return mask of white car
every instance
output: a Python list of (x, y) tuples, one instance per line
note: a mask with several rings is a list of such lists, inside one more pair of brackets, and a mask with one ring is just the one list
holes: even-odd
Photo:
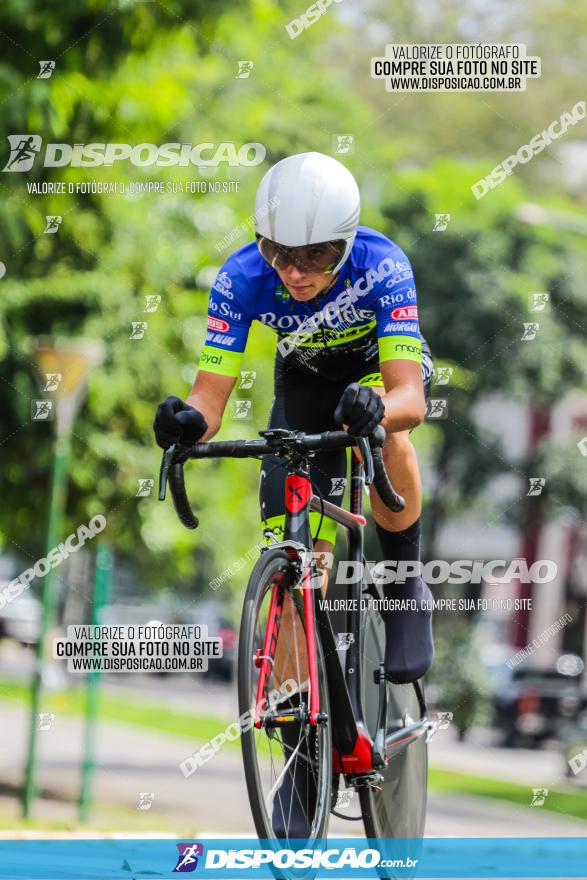
[[(25, 645), (33, 645), (37, 643), (39, 637), (41, 613), (41, 603), (31, 591), (27, 590), (5, 604), (0, 610), (0, 638), (11, 638)], [(6, 586), (8, 582), (0, 584), (0, 589)]]

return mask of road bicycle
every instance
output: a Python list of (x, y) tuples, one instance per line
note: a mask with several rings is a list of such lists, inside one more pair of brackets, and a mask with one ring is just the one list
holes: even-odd
[[(399, 685), (386, 680), (384, 668), (385, 632), (379, 587), (360, 576), (349, 586), (343, 647), (341, 651), (321, 590), (308, 514), (313, 510), (343, 526), (348, 538), (345, 559), (360, 564), (358, 570), (364, 572), (362, 494), (365, 487), (373, 484), (385, 504), (393, 511), (403, 510), (404, 502), (390, 484), (382, 459), (383, 429), (378, 426), (370, 438), (353, 437), (343, 430), (312, 434), (280, 429), (260, 431), (261, 440), (206, 442), (187, 447), (172, 446), (163, 454), (159, 497), (163, 500), (168, 482), (179, 521), (194, 530), (199, 523), (187, 499), (182, 465), (189, 459), (218, 458), (258, 458), (266, 454), (278, 455), (286, 464), (284, 537), (270, 533), (250, 576), (244, 600), (238, 651), (238, 689), (244, 771), (255, 827), (260, 838), (287, 846), (287, 804), (278, 804), (286, 826), (277, 839), (271, 821), (285, 772), (295, 774), (294, 762), (303, 762), (304, 772), (312, 777), (311, 797), (292, 788), (291, 797), (297, 797), (307, 812), (308, 844), (327, 836), (329, 815), (363, 821), (368, 839), (403, 838), (413, 841), (412, 854), (423, 836), (427, 789), (427, 744), (434, 726), (428, 719), (422, 683)], [(314, 495), (308, 463), (316, 451), (352, 448), (349, 511)], [(335, 807), (341, 779), (359, 795), (361, 816), (347, 816)], [(295, 743), (286, 734), (288, 729), (299, 733)]]

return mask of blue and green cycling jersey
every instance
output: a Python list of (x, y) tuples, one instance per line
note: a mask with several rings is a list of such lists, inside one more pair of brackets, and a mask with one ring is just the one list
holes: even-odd
[(283, 285), (277, 272), (266, 264), (253, 241), (232, 254), (218, 273), (210, 294), (208, 310), (208, 329), (199, 364), (200, 369), (227, 376), (238, 376), (251, 324), (255, 319), (277, 332), (279, 357), (327, 378), (337, 378), (342, 364), (347, 365), (350, 357), (365, 362), (395, 360), (421, 361), (421, 346), (415, 285), (410, 261), (396, 243), (371, 228), (360, 226), (350, 254), (330, 289), (307, 303), (294, 300)]

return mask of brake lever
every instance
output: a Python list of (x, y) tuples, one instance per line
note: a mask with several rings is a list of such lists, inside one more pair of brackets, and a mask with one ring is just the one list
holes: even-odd
[(163, 452), (160, 469), (159, 480), (159, 500), (164, 501), (166, 497), (166, 490), (171, 466), (173, 465), (177, 444), (174, 443)]
[(362, 436), (358, 438), (358, 445), (361, 453), (364, 471), (364, 481), (366, 486), (372, 485), (374, 478), (374, 466), (372, 453), (369, 438)]

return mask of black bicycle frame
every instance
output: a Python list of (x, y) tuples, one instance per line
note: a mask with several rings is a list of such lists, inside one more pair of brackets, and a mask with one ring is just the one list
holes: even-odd
[[(337, 695), (330, 705), (333, 742), (335, 750), (335, 771), (354, 776), (369, 775), (385, 765), (389, 750), (395, 746), (404, 745), (427, 732), (429, 726), (422, 692), (418, 684), (414, 683), (421, 713), (420, 720), (386, 735), (387, 695), (383, 662), (373, 682), (379, 685), (379, 706), (377, 731), (373, 740), (369, 734), (364, 715), (361, 688), (362, 677), (360, 643), (361, 608), (363, 587), (363, 579), (360, 575), (349, 586), (349, 604), (346, 611), (347, 631), (353, 635), (346, 652), (345, 673), (340, 663), (336, 640), (328, 610), (319, 600), (322, 592), (318, 589), (311, 589), (314, 621), (307, 621), (308, 635), (313, 631), (315, 622), (320, 634), (330, 692)], [(351, 465), (350, 511), (312, 495), (311, 485), (307, 463), (299, 461), (288, 468), (286, 479), (286, 506), (284, 540), (311, 549), (313, 545), (309, 521), (309, 511), (318, 512), (346, 528), (348, 540), (347, 561), (357, 564), (354, 571), (361, 571), (363, 562), (363, 531), (366, 521), (362, 513), (362, 494), (364, 487), (364, 470), (360, 459), (353, 448)]]
[[(170, 486), (176, 511), (183, 525), (193, 530), (199, 524), (187, 498), (183, 474), (183, 463), (189, 458), (227, 457), (236, 458), (258, 457), (267, 453), (286, 455), (289, 459), (286, 482), (284, 549), (300, 562), (304, 552), (313, 548), (309, 517), (310, 510), (319, 512), (345, 528), (348, 535), (347, 560), (356, 564), (359, 571), (363, 563), (363, 531), (366, 521), (362, 514), (362, 493), (365, 483), (374, 484), (381, 499), (390, 510), (400, 511), (405, 503), (389, 483), (381, 452), (384, 434), (379, 426), (370, 439), (361, 437), (353, 438), (344, 432), (328, 432), (318, 435), (305, 435), (278, 429), (262, 431), (263, 441), (226, 441), (196, 444), (192, 447), (170, 447), (163, 455), (160, 474), (159, 498), (164, 501), (167, 482)], [(312, 588), (314, 568), (306, 564), (302, 572), (309, 668), (315, 684), (317, 680), (317, 652), (314, 638), (315, 626), (319, 629), (327, 675), (331, 691), (336, 696), (331, 705), (332, 732), (335, 749), (335, 771), (350, 775), (372, 775), (376, 769), (385, 766), (390, 748), (402, 746), (427, 732), (429, 727), (423, 695), (418, 682), (414, 683), (421, 715), (419, 720), (386, 735), (387, 693), (383, 662), (373, 679), (379, 687), (379, 704), (377, 728), (374, 741), (370, 736), (365, 721), (361, 696), (360, 632), (363, 577), (358, 577), (349, 589), (350, 606), (347, 610), (347, 631), (354, 636), (346, 653), (346, 666), (343, 672), (328, 610), (317, 598), (321, 591)], [(352, 452), (350, 512), (316, 496), (312, 492), (308, 461), (313, 451), (322, 448), (350, 448)], [(320, 710), (318, 688), (313, 686), (310, 696), (310, 723), (315, 724), (327, 720)], [(354, 449), (359, 446), (362, 460)], [(268, 662), (260, 658), (261, 665)]]

